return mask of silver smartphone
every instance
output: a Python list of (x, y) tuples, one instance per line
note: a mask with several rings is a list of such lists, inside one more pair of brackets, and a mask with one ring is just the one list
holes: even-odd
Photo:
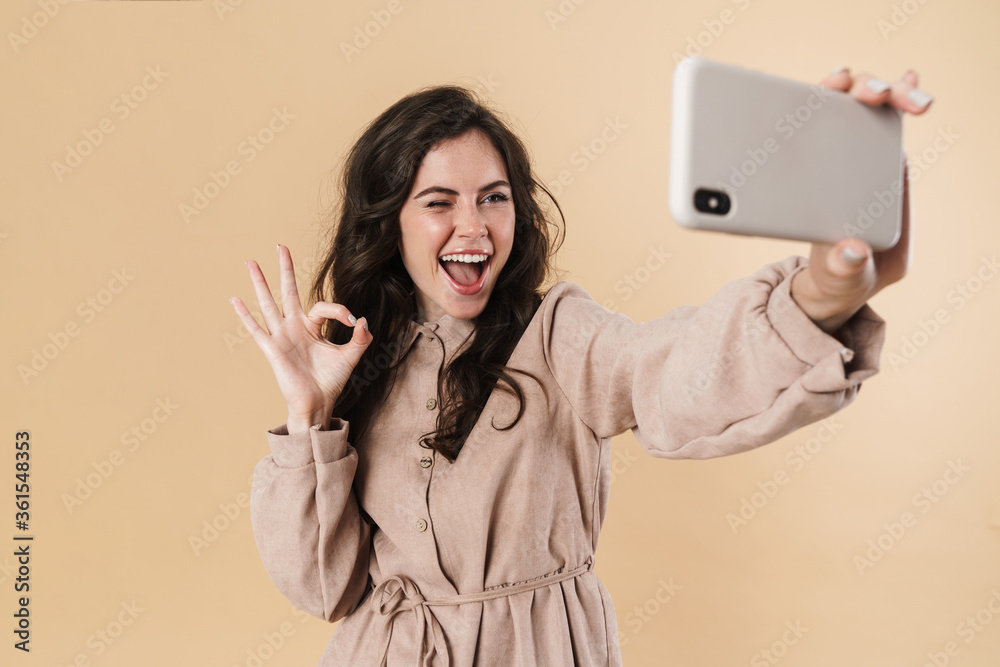
[(670, 211), (677, 223), (690, 228), (803, 241), (832, 243), (850, 236), (862, 238), (875, 250), (886, 250), (898, 241), (901, 226), (903, 159), (902, 112), (887, 106), (873, 107), (854, 99), (849, 94), (698, 57), (682, 59), (675, 71), (673, 81), (669, 192)]

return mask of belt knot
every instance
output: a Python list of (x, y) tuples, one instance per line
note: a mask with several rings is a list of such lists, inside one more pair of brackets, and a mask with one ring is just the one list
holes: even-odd
[[(415, 663), (421, 667), (431, 667), (430, 659), (436, 654), (440, 656), (442, 665), (449, 666), (450, 661), (443, 629), (429, 607), (436, 606), (455, 606), (508, 596), (558, 583), (593, 570), (594, 560), (592, 554), (581, 566), (555, 574), (551, 574), (520, 583), (500, 586), (479, 592), (427, 600), (412, 581), (403, 575), (386, 576), (373, 590), (371, 601), (373, 611), (385, 619), (380, 645), (381, 667), (385, 667), (394, 618), (397, 614), (409, 611), (414, 613), (420, 635), (417, 659)], [(426, 651), (426, 633), (429, 628), (433, 643), (433, 652)]]
[[(374, 588), (371, 600), (373, 610), (386, 619), (380, 645), (381, 667), (387, 665), (388, 646), (391, 638), (393, 621), (397, 614), (413, 610), (420, 633), (417, 664), (421, 667), (429, 667), (431, 655), (425, 649), (425, 637), (427, 625), (430, 628), (434, 644), (434, 651), (441, 656), (445, 666), (450, 664), (443, 631), (435, 616), (425, 606), (427, 601), (410, 579), (402, 575), (393, 575), (385, 578)], [(396, 584), (395, 589), (389, 592), (391, 584)]]
[[(383, 616), (393, 616), (398, 613), (409, 610), (423, 603), (425, 599), (408, 579), (398, 575), (394, 575), (385, 578), (374, 589), (372, 597), (373, 610)], [(387, 598), (386, 594), (393, 583), (397, 584), (396, 589), (390, 592)], [(408, 595), (406, 589), (408, 583), (413, 590)]]

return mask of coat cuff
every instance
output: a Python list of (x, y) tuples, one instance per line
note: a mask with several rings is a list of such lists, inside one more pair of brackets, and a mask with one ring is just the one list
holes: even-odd
[(804, 389), (816, 393), (837, 392), (859, 384), (879, 371), (879, 359), (885, 336), (885, 321), (866, 303), (836, 332), (841, 341), (819, 328), (793, 299), (790, 292), (792, 277), (809, 265), (805, 258), (797, 258), (796, 266), (772, 291), (767, 302), (766, 315), (771, 326), (786, 344), (794, 356), (811, 367), (802, 377), (801, 384)]
[(287, 423), (268, 430), (266, 434), (274, 462), (280, 467), (299, 467), (314, 463), (329, 463), (347, 456), (349, 423), (341, 418), (329, 418), (325, 424), (312, 426), (308, 431), (290, 435), (287, 429)]

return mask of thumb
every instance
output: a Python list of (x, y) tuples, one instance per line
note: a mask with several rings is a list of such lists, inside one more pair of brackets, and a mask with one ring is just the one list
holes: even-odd
[(350, 365), (351, 373), (353, 373), (370, 344), (374, 338), (372, 334), (366, 330), (367, 324), (367, 320), (362, 317), (357, 320), (353, 328), (351, 339), (341, 347), (348, 364)]
[(835, 277), (848, 279), (853, 278), (864, 272), (868, 258), (872, 255), (869, 245), (857, 238), (850, 238), (841, 241), (834, 245), (827, 257), (826, 267)]
[(351, 343), (360, 347), (364, 350), (374, 339), (373, 335), (369, 332), (366, 318), (364, 317), (358, 319), (353, 329), (352, 334)]

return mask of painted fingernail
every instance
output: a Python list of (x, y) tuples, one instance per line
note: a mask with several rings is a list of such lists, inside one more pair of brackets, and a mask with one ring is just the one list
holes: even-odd
[(924, 108), (930, 104), (934, 98), (925, 92), (919, 89), (913, 89), (907, 94), (907, 98), (917, 106), (921, 108)]
[(849, 70), (849, 67), (845, 66), (841, 66), (833, 71), (829, 76), (832, 77), (840, 74), (841, 73)]
[(865, 259), (866, 255), (857, 253), (855, 250), (848, 246), (848, 247), (843, 248), (841, 255), (842, 259), (847, 263), (853, 266), (856, 266), (862, 263)]
[(368, 331), (369, 333), (368, 323), (367, 325), (367, 320), (363, 320), (362, 325), (363, 323), (363, 327), (367, 334)]
[(348, 318), (352, 326), (356, 325), (357, 321), (357, 318), (351, 314), (349, 314)]
[(869, 90), (876, 94), (880, 94), (886, 91), (890, 88), (890, 84), (883, 80), (876, 78), (871, 78), (865, 83)]

